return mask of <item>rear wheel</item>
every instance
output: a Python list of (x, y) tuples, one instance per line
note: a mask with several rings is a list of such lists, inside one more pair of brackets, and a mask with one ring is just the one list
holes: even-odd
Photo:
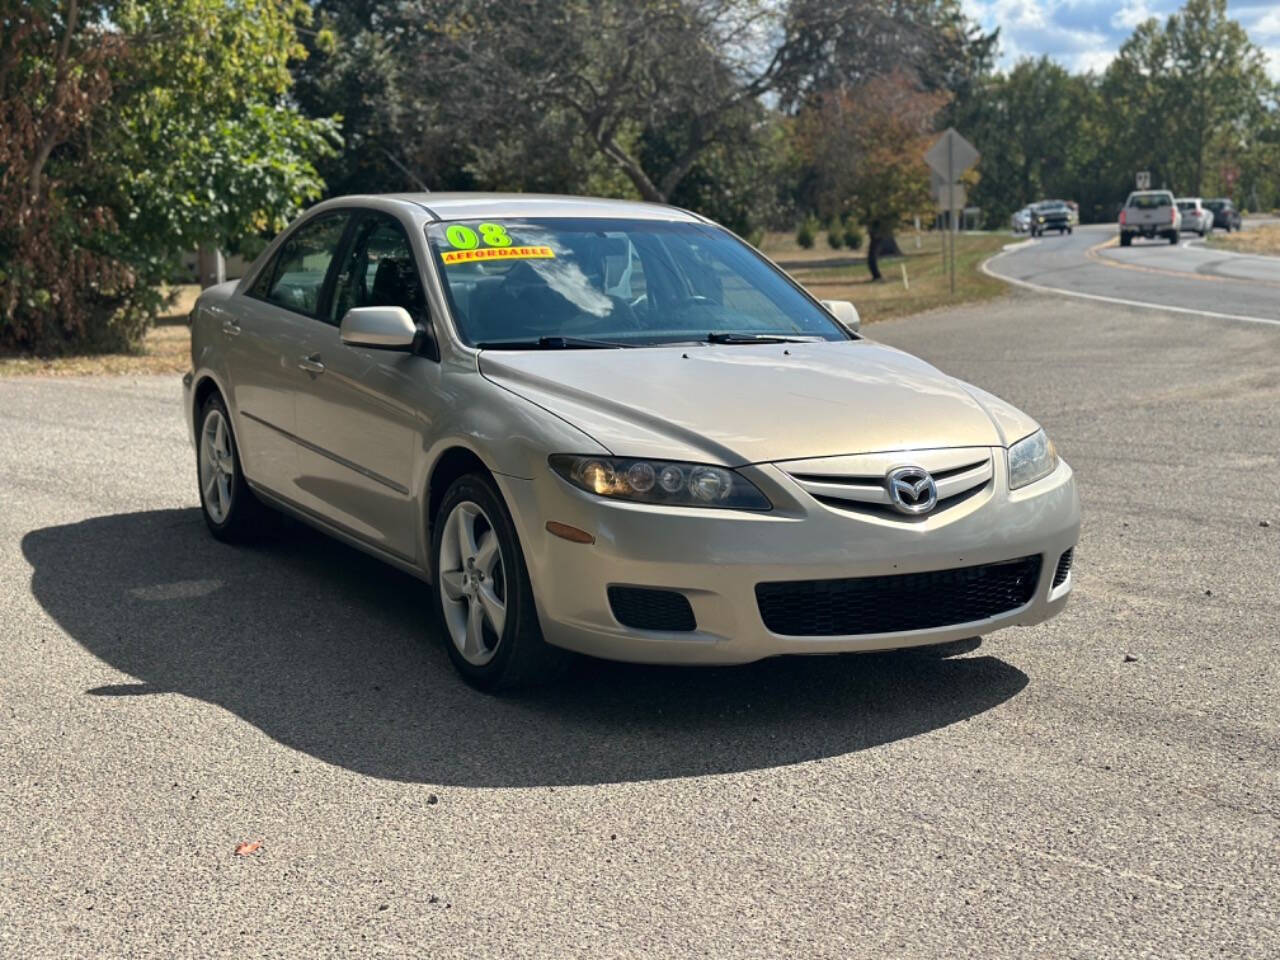
[(533, 685), (553, 679), (568, 661), (569, 654), (546, 643), (542, 636), (528, 572), (512, 519), (490, 477), (472, 473), (455, 481), (446, 493), (433, 525), (433, 555), (435, 559), (435, 604), (445, 635), (446, 650), (455, 666), (468, 682), (484, 691)]
[(210, 531), (217, 539), (229, 542), (243, 541), (254, 533), (262, 517), (263, 507), (250, 490), (244, 477), (236, 441), (227, 409), (220, 395), (212, 393), (199, 411), (197, 435), (197, 465), (199, 488), (203, 516)]

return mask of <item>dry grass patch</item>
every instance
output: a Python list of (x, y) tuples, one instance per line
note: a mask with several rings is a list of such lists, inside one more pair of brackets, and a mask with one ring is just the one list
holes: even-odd
[(1206, 240), (1207, 245), (1220, 249), (1249, 254), (1280, 256), (1280, 223), (1266, 223), (1235, 233), (1214, 232)]
[(187, 323), (187, 317), (200, 291), (199, 285), (181, 285), (166, 291), (174, 294), (175, 300), (153, 329), (149, 331), (138, 352), (110, 354), (76, 354), (52, 357), (41, 357), (26, 355), (0, 355), (0, 376), (72, 376), (110, 374), (178, 373), (190, 369), (190, 335)]

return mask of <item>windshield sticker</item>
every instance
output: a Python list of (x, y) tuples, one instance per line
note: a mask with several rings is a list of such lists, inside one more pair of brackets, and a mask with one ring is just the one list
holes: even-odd
[(555, 254), (550, 246), (509, 246), (445, 251), (441, 254), (442, 262), (446, 265), (492, 260), (522, 259), (526, 260), (537, 259), (555, 259)]
[(446, 237), (452, 247), (460, 249), (475, 249), (482, 240), (485, 246), (494, 247), (508, 247), (512, 245), (512, 240), (504, 226), (496, 223), (479, 223), (480, 237), (471, 228), (461, 224), (451, 225), (446, 231)]

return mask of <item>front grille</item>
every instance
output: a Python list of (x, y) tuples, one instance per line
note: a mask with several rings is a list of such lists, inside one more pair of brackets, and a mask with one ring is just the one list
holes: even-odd
[[(820, 460), (786, 464), (789, 476), (811, 496), (826, 506), (848, 513), (882, 517), (905, 523), (922, 523), (944, 511), (956, 507), (989, 490), (994, 477), (994, 466), (991, 453), (986, 449), (961, 448), (953, 450), (896, 453), (838, 458), (832, 463)], [(937, 488), (937, 504), (929, 514), (908, 516), (893, 508), (886, 482), (887, 469), (914, 461), (931, 473)], [(846, 472), (840, 466), (855, 463), (853, 470)], [(874, 473), (863, 473), (857, 467), (875, 469)]]
[(1041, 556), (1035, 555), (1005, 562), (932, 572), (847, 579), (761, 583), (755, 589), (762, 620), (772, 633), (789, 636), (854, 636), (922, 630), (968, 623), (1009, 612), (1028, 603), (1034, 596), (1041, 567)]
[(1066, 581), (1071, 569), (1073, 560), (1073, 553), (1074, 547), (1064, 552), (1059, 559), (1057, 565), (1052, 583), (1052, 587), (1056, 588)]
[(613, 615), (622, 625), (636, 629), (660, 631), (686, 632), (696, 630), (696, 621), (688, 599), (679, 592), (660, 589), (616, 586), (609, 586), (607, 592)]

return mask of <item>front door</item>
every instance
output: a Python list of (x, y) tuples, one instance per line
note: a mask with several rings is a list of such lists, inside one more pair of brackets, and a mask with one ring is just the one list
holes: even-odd
[(411, 353), (350, 347), (341, 342), (339, 328), (342, 317), (349, 308), (365, 306), (402, 306), (421, 325), (428, 321), (420, 272), (403, 226), (387, 214), (366, 213), (354, 230), (322, 322), (312, 323), (305, 351), (314, 368), (297, 394), (297, 429), (301, 443), (296, 482), (301, 504), (369, 542), (405, 560), (418, 563), (415, 485), (422, 483), (414, 474), (440, 374), (439, 363)]

